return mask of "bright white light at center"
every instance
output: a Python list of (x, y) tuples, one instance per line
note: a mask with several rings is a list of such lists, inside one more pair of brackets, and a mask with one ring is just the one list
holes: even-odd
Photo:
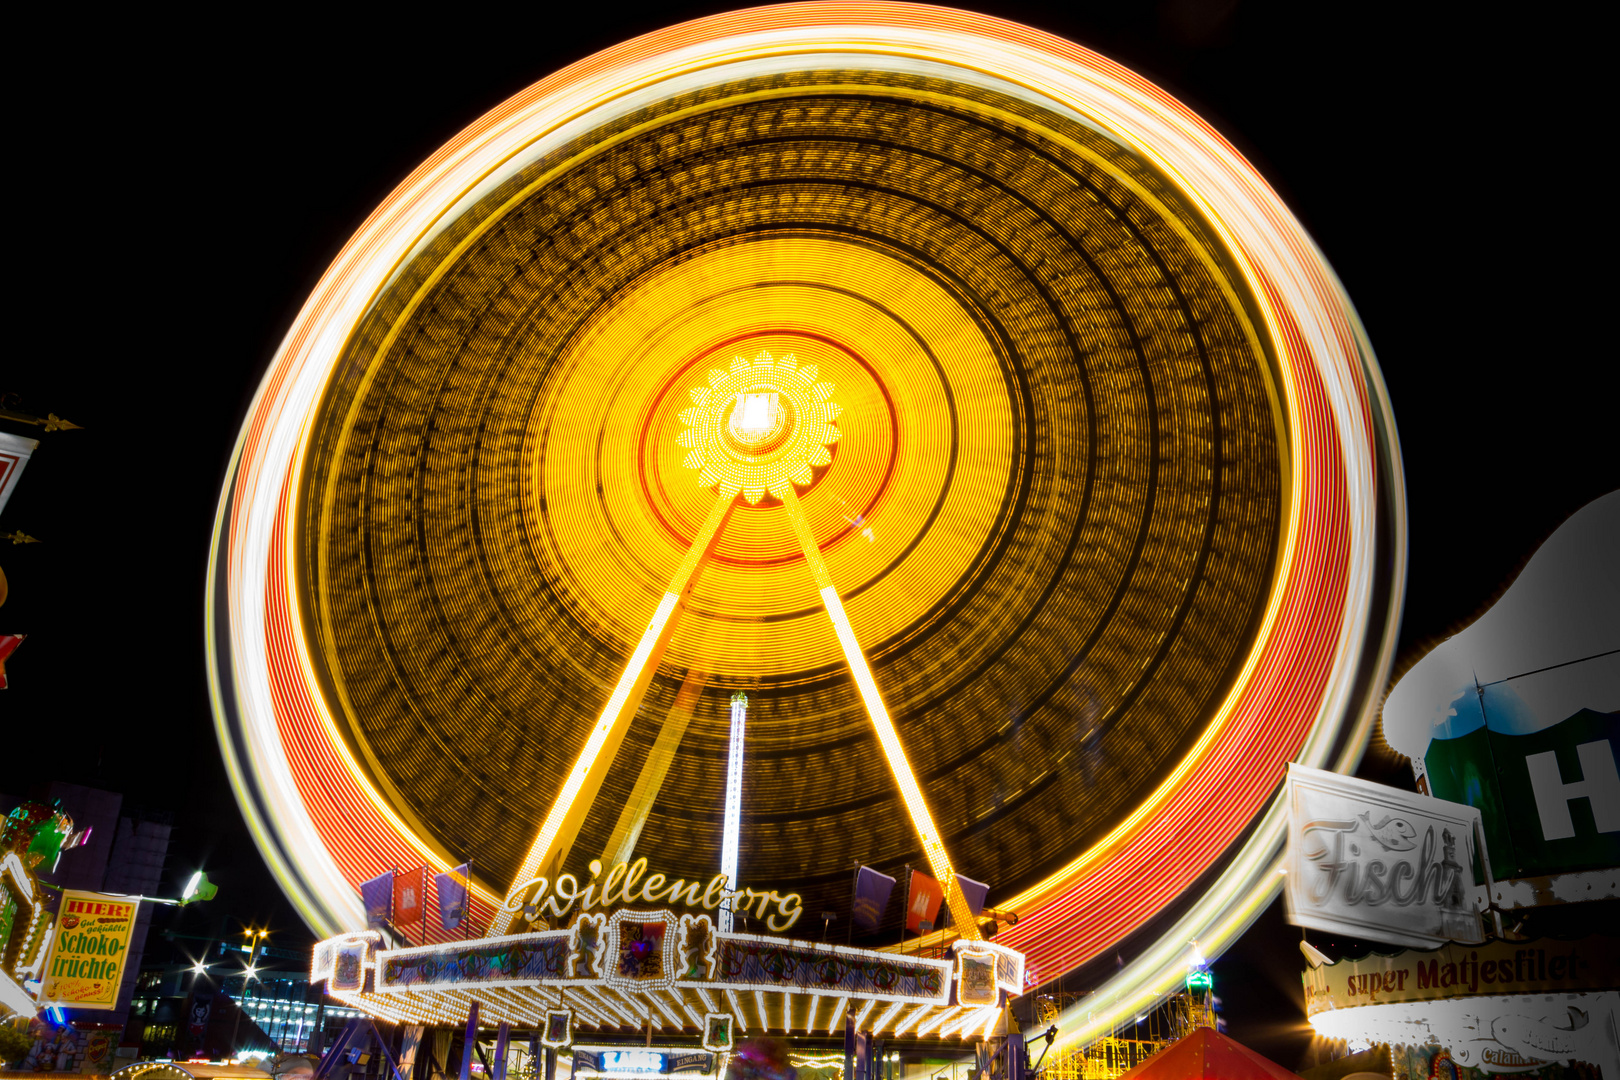
[(730, 419), (731, 426), (739, 436), (756, 438), (769, 433), (773, 426), (773, 415), (778, 407), (778, 394), (773, 392), (738, 393), (736, 406)]

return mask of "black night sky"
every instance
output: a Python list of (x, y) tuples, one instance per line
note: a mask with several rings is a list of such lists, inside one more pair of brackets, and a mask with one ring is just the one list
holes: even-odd
[[(0, 361), (0, 387), (12, 407), (65, 416), (84, 430), (46, 434), (11, 423), (4, 429), (43, 439), (0, 523), (42, 542), (0, 548), (12, 595), (0, 613), (0, 631), (31, 635), (8, 665), (13, 688), (0, 693), (0, 792), (23, 797), (34, 783), (58, 779), (123, 791), (128, 801), (175, 812), (170, 888), (203, 864), (220, 887), (218, 901), (183, 913), (190, 933), (268, 924), (292, 947), (309, 939), (260, 862), (235, 805), (214, 739), (203, 666), (203, 579), (218, 490), (245, 407), (277, 344), (325, 266), (374, 206), (427, 155), (487, 109), (564, 64), (643, 31), (728, 8), (729, 4), (378, 8), (366, 15), (241, 9), (217, 21), (135, 8), (11, 39), (11, 338)], [(1598, 231), (1597, 139), (1580, 104), (1596, 89), (1595, 27), (1498, 20), (1491, 7), (1439, 10), (1232, 0), (995, 4), (980, 9), (1072, 38), (1134, 68), (1195, 108), (1251, 159), (1303, 221), (1343, 280), (1367, 327), (1393, 401), (1405, 462), (1410, 518), (1410, 569), (1398, 671), (1476, 615), (1565, 516), (1620, 483), (1612, 388), (1598, 375), (1613, 359)], [(1283, 925), (1279, 901), (1215, 970), (1231, 1034), (1292, 1068), (1305, 1045), (1296, 930)], [(1372, 751), (1363, 774), (1410, 786), (1406, 766)]]

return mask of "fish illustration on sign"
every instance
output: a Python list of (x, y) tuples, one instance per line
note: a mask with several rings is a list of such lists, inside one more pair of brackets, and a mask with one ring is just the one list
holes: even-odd
[(1416, 835), (1416, 828), (1405, 819), (1387, 815), (1375, 825), (1370, 820), (1371, 810), (1358, 815), (1369, 835), (1387, 851), (1411, 851), (1415, 846), (1413, 839)]

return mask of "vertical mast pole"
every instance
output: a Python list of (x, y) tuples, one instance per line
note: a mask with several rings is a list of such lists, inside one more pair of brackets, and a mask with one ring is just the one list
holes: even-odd
[[(729, 750), (721, 870), (728, 891), (738, 890), (739, 839), (742, 796), (743, 761), (748, 698), (743, 691), (732, 694)], [(732, 932), (734, 920), (734, 905), (729, 899), (719, 912), (719, 929), (723, 932)]]

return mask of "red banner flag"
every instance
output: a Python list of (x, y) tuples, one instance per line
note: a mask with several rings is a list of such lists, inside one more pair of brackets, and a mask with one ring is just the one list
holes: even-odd
[(6, 689), (8, 684), (5, 668), (5, 662), (27, 636), (20, 634), (0, 634), (0, 689)]
[[(906, 917), (906, 929), (921, 933), (935, 928), (937, 915), (944, 898), (944, 888), (938, 881), (922, 873), (913, 871), (910, 876)], [(923, 923), (929, 924), (925, 930)]]
[(394, 925), (401, 928), (422, 923), (424, 918), (426, 894), (426, 867), (396, 875), (393, 884)]

